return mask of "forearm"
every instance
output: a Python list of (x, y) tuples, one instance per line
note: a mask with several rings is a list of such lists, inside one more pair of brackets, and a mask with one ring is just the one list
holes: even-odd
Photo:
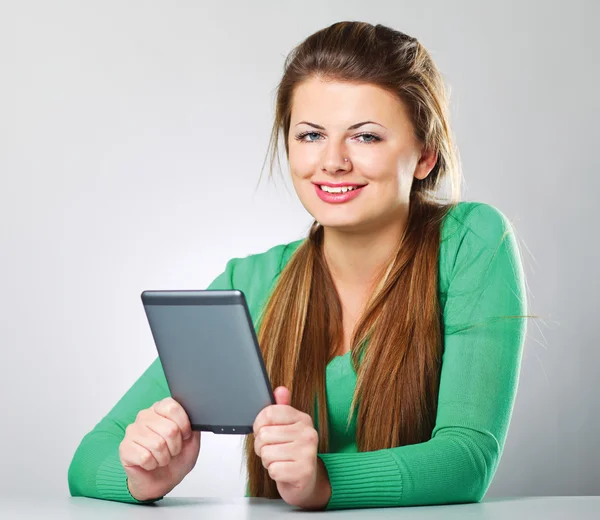
[(126, 475), (119, 458), (119, 446), (125, 435), (125, 428), (134, 421), (139, 410), (149, 407), (155, 402), (169, 395), (168, 389), (158, 357), (112, 409), (83, 438), (75, 452), (68, 470), (68, 483), (71, 496), (84, 496), (118, 501), (137, 502), (130, 494), (126, 482)]
[(127, 502), (137, 502), (130, 494), (127, 487), (125, 473), (118, 456), (119, 438), (104, 432), (93, 431), (84, 437), (76, 451), (68, 469), (68, 485), (71, 496), (81, 496)]
[(369, 452), (320, 454), (328, 473), (332, 494), (327, 506), (327, 510), (351, 508), (387, 507), (477, 502), (483, 497), (494, 475), (500, 455), (498, 443), (492, 436), (466, 428), (449, 428), (444, 432), (440, 432), (436, 438), (423, 443)]

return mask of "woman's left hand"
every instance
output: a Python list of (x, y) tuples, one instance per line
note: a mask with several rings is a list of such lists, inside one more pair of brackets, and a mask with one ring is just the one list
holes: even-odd
[(325, 467), (317, 456), (318, 442), (318, 434), (314, 427), (311, 416), (290, 406), (290, 391), (285, 387), (277, 387), (274, 392), (276, 404), (265, 407), (256, 417), (253, 427), (255, 437), (254, 448), (256, 453), (262, 460), (263, 465), (268, 471), (271, 478), (275, 480), (281, 497), (289, 504), (309, 509), (324, 509), (331, 498), (331, 488)]

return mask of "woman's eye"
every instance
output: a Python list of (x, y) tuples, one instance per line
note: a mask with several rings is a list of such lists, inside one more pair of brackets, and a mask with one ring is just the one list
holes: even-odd
[[(370, 144), (383, 140), (375, 134), (364, 133), (354, 137), (357, 138), (367, 138), (358, 142), (365, 144)], [(321, 136), (321, 134), (317, 132), (306, 132), (296, 136), (296, 139), (301, 142), (316, 142), (316, 138), (314, 141), (313, 139), (305, 140), (304, 138), (308, 136)]]
[(299, 140), (299, 141), (308, 142), (315, 142), (311, 140), (306, 141), (304, 138), (304, 137), (309, 136), (319, 136), (320, 134), (316, 132), (307, 132), (300, 134), (295, 138)]
[(365, 137), (372, 138), (372, 140), (365, 141), (361, 141), (366, 144), (370, 144), (374, 142), (381, 141), (381, 138), (373, 134), (364, 133), (366, 134), (361, 134), (358, 136), (356, 137)]

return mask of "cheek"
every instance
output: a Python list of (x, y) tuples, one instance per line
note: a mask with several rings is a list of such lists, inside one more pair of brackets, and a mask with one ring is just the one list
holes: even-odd
[(295, 154), (290, 153), (289, 165), (291, 174), (296, 178), (304, 179), (313, 175), (316, 170), (317, 161), (312, 158), (312, 154), (308, 154), (300, 152), (293, 153)]
[(362, 150), (361, 153), (355, 153), (352, 157), (353, 168), (357, 171), (363, 173), (368, 176), (379, 177), (385, 172), (391, 171), (394, 167), (390, 157), (385, 153), (377, 153), (374, 151), (366, 150)]
[(294, 189), (303, 206), (310, 212), (309, 206), (313, 205), (312, 197), (315, 196), (313, 184), (308, 180), (311, 175), (303, 175), (297, 170), (291, 170), (291, 178)]
[(369, 161), (360, 162), (356, 161), (353, 162), (354, 168), (357, 172), (360, 172), (360, 177), (365, 179), (367, 182), (372, 183), (374, 188), (383, 190), (387, 193), (393, 194), (401, 179), (398, 169), (397, 162), (387, 157), (377, 157), (373, 156)]

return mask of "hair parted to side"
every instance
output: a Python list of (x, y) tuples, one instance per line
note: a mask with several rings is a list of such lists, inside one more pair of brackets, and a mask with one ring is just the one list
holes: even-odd
[[(430, 174), (424, 180), (414, 179), (411, 192), (407, 226), (391, 263), (381, 273), (351, 341), (351, 359), (357, 371), (357, 381), (348, 424), (355, 414), (358, 451), (369, 451), (424, 442), (431, 438), (436, 416), (443, 343), (437, 283), (441, 224), (445, 215), (459, 200), (461, 171), (449, 124), (448, 94), (442, 78), (429, 54), (415, 38), (385, 26), (359, 22), (339, 22), (314, 33), (294, 48), (285, 61), (284, 73), (277, 90), (276, 111), (271, 137), (271, 177), (281, 135), (289, 159), (288, 137), (294, 88), (314, 76), (326, 80), (374, 84), (393, 93), (408, 108), (416, 136), (425, 147), (438, 152), (438, 159)], [(315, 220), (305, 241), (296, 250), (279, 276), (259, 319), (258, 339), (273, 388), (283, 385), (290, 389), (292, 406), (312, 416), (319, 426), (319, 452), (328, 452), (328, 429), (325, 378), (325, 367), (340, 346), (343, 338), (341, 304), (322, 253), (323, 227)], [(248, 472), (250, 497), (280, 498), (276, 485), (254, 450), (254, 434), (245, 438), (245, 456)], [(450, 201), (442, 202), (437, 194), (442, 181), (451, 184)], [(315, 402), (319, 413), (315, 418)]]

